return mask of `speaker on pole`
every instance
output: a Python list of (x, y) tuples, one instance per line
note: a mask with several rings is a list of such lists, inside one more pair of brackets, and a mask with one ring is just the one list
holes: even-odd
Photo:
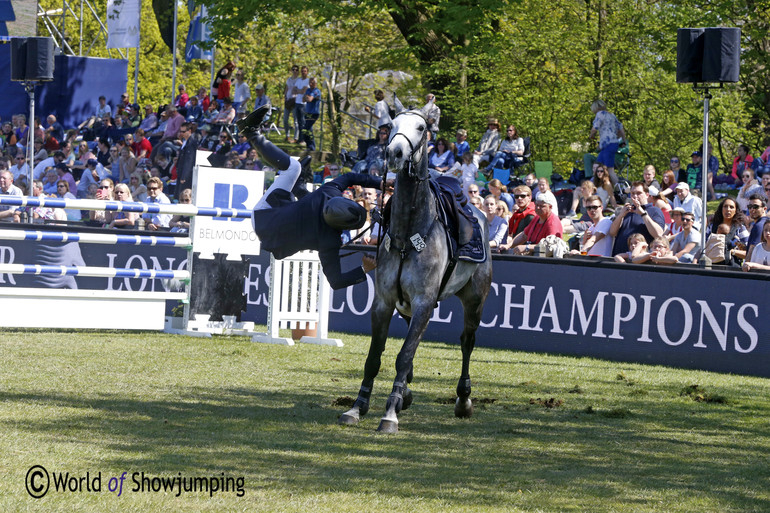
[(31, 37), (27, 38), (11, 38), (11, 81), (52, 81), (54, 70), (54, 49), (53, 38), (47, 37)]
[(677, 83), (716, 83), (739, 82), (740, 60), (740, 38), (741, 32), (739, 28), (686, 28), (678, 29), (677, 36)]
[(11, 39), (11, 81), (24, 81), (26, 74), (27, 39), (15, 37)]

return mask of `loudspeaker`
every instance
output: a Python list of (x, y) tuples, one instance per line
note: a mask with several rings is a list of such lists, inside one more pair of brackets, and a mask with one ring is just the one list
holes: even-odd
[(705, 31), (703, 43), (704, 45), (702, 82), (738, 82), (740, 69), (740, 46), (741, 30), (737, 28), (709, 28)]
[(45, 37), (31, 37), (27, 38), (11, 38), (11, 81), (52, 81), (54, 69), (54, 49), (53, 38)]
[(678, 29), (677, 36), (677, 83), (714, 83), (739, 82), (740, 60), (740, 28), (700, 28), (692, 29)]
[(26, 72), (27, 39), (27, 38), (11, 38), (11, 81), (21, 81), (25, 80)]

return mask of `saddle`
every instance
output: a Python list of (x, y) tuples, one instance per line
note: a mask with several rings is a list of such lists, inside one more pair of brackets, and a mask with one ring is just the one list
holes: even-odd
[(434, 180), (430, 180), (430, 184), (436, 198), (439, 219), (446, 228), (450, 251), (450, 260), (461, 260), (476, 263), (481, 263), (485, 261), (487, 256), (484, 248), (481, 227), (467, 202), (467, 198), (463, 192), (460, 182), (454, 178), (442, 176)]

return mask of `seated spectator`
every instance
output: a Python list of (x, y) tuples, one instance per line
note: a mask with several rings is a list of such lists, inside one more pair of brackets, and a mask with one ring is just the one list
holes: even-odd
[(44, 194), (51, 196), (56, 194), (57, 190), (57, 185), (59, 178), (55, 167), (49, 167), (46, 171), (42, 183)]
[(185, 121), (184, 117), (179, 113), (176, 107), (170, 106), (163, 112), (168, 112), (167, 123), (161, 141), (175, 140), (178, 136), (179, 129)]
[(489, 176), (493, 169), (497, 168), (506, 169), (510, 169), (516, 161), (517, 156), (520, 160), (524, 152), (524, 143), (522, 138), (518, 134), (516, 127), (513, 125), (508, 125), (506, 136), (501, 142), (497, 151), (486, 168), (486, 174)]
[(513, 194), (515, 205), (508, 223), (508, 241), (503, 248), (501, 245), (501, 250), (510, 249), (514, 238), (526, 228), (535, 217), (535, 205), (531, 200), (531, 192), (529, 188), (523, 185), (513, 188)]
[[(597, 189), (597, 193), (603, 201), (605, 209), (609, 205), (614, 211), (618, 207), (614, 192), (614, 191), (609, 172), (606, 166), (597, 162), (592, 179), (592, 180)], [(606, 201), (603, 199), (606, 197)]]
[(762, 230), (761, 244), (755, 246), (751, 254), (743, 264), (741, 269), (744, 271), (753, 271), (757, 270), (770, 271), (770, 223), (764, 223)]
[(636, 263), (671, 264), (677, 263), (677, 257), (673, 254), (665, 237), (656, 237), (650, 245), (649, 252), (642, 252), (631, 259), (632, 263)]
[[(34, 162), (38, 162), (49, 157), (48, 150), (44, 148), (44, 141), (38, 137), (34, 142), (34, 153), (33, 158)], [(56, 145), (58, 148), (58, 143)]]
[(122, 117), (122, 126), (125, 128), (131, 127), (132, 128), (138, 128), (142, 120), (141, 118), (139, 105), (135, 104), (128, 104), (124, 110)]
[[(243, 160), (243, 169), (254, 170), (262, 170), (263, 166), (258, 154), (257, 150), (254, 148), (249, 148), (246, 159)], [(339, 168), (337, 165), (335, 168), (337, 172), (339, 172)]]
[(204, 112), (203, 119), (204, 123), (208, 124), (212, 124), (219, 114), (218, 105), (217, 101), (212, 101)]
[(144, 118), (138, 127), (146, 133), (149, 133), (158, 127), (158, 118), (154, 111), (152, 105), (146, 105)]
[(146, 137), (146, 132), (140, 128), (135, 133), (134, 141), (131, 145), (131, 149), (136, 159), (140, 160), (141, 159), (150, 157), (152, 150), (152, 145)]
[(686, 183), (691, 190), (696, 190), (700, 191), (702, 188), (702, 152), (699, 150), (695, 150), (691, 155), (692, 163), (688, 165), (686, 169), (679, 174), (677, 182), (681, 183)]
[[(470, 184), (472, 185), (469, 185), (467, 194), (468, 194), (469, 201), (474, 199), (473, 198), (475, 197), (479, 199), (479, 205), (481, 205), (481, 203), (482, 197), (481, 197), (478, 185), (474, 183)], [(476, 207), (480, 209), (482, 208), (480, 207)]]
[(552, 204), (556, 202), (552, 192), (542, 192), (539, 197), (535, 200), (535, 210), (537, 218), (526, 227), (522, 232), (517, 235), (511, 243), (513, 253), (521, 255), (528, 254), (533, 254), (535, 248), (541, 240), (550, 235), (554, 235), (560, 238), (563, 236), (561, 224), (558, 216), (553, 210)]
[[(147, 187), (148, 194), (145, 203), (166, 204), (170, 204), (170, 200), (163, 192), (163, 181), (156, 177), (153, 177), (148, 180)], [(172, 214), (157, 214), (147, 213), (142, 215), (145, 220), (145, 229), (153, 231), (169, 228), (169, 224)]]
[(667, 170), (663, 175), (661, 180), (661, 184), (660, 197), (671, 203), (676, 195), (675, 189), (677, 185), (674, 172), (671, 170)]
[[(8, 170), (0, 171), (0, 195), (24, 196), (22, 190), (13, 184), (13, 174)], [(21, 219), (22, 208), (18, 207), (6, 205), (0, 205), (0, 221), (5, 222), (10, 222), (19, 223)]]
[(671, 223), (667, 225), (664, 235), (671, 241), (676, 234), (680, 233), (683, 229), (683, 222), (682, 224), (683, 215), (685, 212), (684, 208), (680, 207), (672, 208), (671, 215), (672, 220)]
[(129, 190), (135, 202), (145, 202), (147, 195), (146, 183), (152, 177), (148, 171), (141, 169), (137, 169), (131, 174), (129, 182)]
[(495, 252), (499, 252), (499, 247), (505, 245), (508, 227), (504, 219), (496, 215), (497, 204), (497, 200), (490, 194), (483, 200), (482, 204), (484, 208), (483, 211), (486, 214), (489, 225), (489, 240), (490, 248)]
[(473, 153), (473, 164), (479, 167), (482, 162), (491, 162), (495, 155), (500, 144), (499, 123), (496, 118), (490, 117), (488, 120), (487, 130), (483, 135), (477, 148)]
[(630, 202), (625, 205), (617, 212), (611, 228), (609, 234), (615, 238), (612, 254), (615, 255), (628, 252), (627, 242), (629, 236), (635, 233), (640, 233), (647, 242), (664, 234), (665, 222), (663, 214), (660, 210), (649, 202), (647, 186), (641, 181), (636, 181), (631, 184), (629, 196)]
[(627, 239), (626, 243), (627, 251), (614, 255), (614, 260), (620, 263), (631, 262), (632, 259), (643, 254), (647, 251), (648, 244), (644, 236), (640, 233), (632, 233)]
[[(60, 220), (66, 220), (66, 214), (63, 209), (39, 206), (37, 207), (31, 207), (28, 209), (31, 215), (31, 222), (39, 224)], [(33, 196), (39, 198), (45, 198), (46, 196), (43, 189), (43, 183), (39, 180), (33, 180)]]
[[(130, 229), (134, 229), (140, 214), (133, 212), (106, 211), (105, 218), (106, 227), (111, 228)], [(114, 190), (115, 200), (125, 202), (134, 202), (127, 184), (120, 183), (116, 185)]]
[(747, 228), (750, 232), (747, 241), (745, 251), (736, 250), (735, 254), (739, 258), (747, 260), (751, 254), (752, 248), (761, 243), (761, 236), (763, 227), (768, 218), (766, 217), (767, 209), (767, 201), (763, 194), (756, 193), (751, 196), (749, 200), (748, 209), (749, 214)]
[(580, 254), (595, 256), (610, 257), (613, 244), (613, 238), (608, 235), (612, 223), (611, 219), (604, 217), (602, 201), (597, 195), (592, 195), (585, 198), (585, 208), (589, 219), (586, 227), (579, 241), (579, 250)]
[(118, 160), (119, 174), (119, 182), (124, 183), (128, 183), (131, 175), (137, 167), (138, 161), (134, 154), (131, 150), (129, 146), (124, 146), (120, 151), (120, 155)]
[(385, 156), (389, 136), (390, 132), (387, 126), (382, 126), (377, 133), (377, 143), (370, 146), (367, 150), (365, 159), (359, 161), (353, 166), (352, 171), (356, 173), (366, 173), (378, 176), (386, 169)]
[[(76, 199), (76, 197), (70, 192), (68, 180), (60, 179), (57, 184), (57, 190), (56, 197), (63, 199)], [(65, 214), (68, 221), (80, 221), (82, 218), (82, 212), (78, 209), (65, 209)]]
[(461, 182), (463, 190), (467, 194), (469, 188), (471, 184), (475, 184), (478, 171), (478, 168), (473, 163), (473, 155), (469, 152), (466, 151), (454, 165), (450, 169), (449, 173), (456, 177)]
[(602, 189), (598, 192), (594, 183), (590, 180), (583, 180), (580, 185), (573, 190), (573, 197), (572, 204), (569, 211), (566, 215), (564, 221), (580, 215), (587, 214), (584, 207), (584, 202), (586, 198), (597, 194), (603, 202), (602, 209), (606, 208), (607, 193)]
[(187, 107), (186, 120), (189, 122), (194, 122), (198, 124), (202, 124), (204, 117), (204, 112), (202, 107), (197, 96), (191, 96), (189, 107)]
[(232, 124), (235, 121), (236, 111), (230, 98), (225, 98), (223, 101), (223, 109), (209, 122), (213, 125), (223, 126)]
[(187, 94), (185, 86), (181, 83), (178, 87), (179, 93), (174, 100), (174, 106), (178, 109), (182, 108), (186, 106), (189, 100), (189, 95)]
[(13, 181), (17, 187), (23, 188), (26, 187), (29, 171), (29, 167), (26, 161), (26, 155), (22, 152), (18, 152), (14, 158), (16, 163), (8, 170), (12, 173)]
[(488, 182), (487, 187), (490, 195), (494, 196), (496, 200), (505, 202), (510, 211), (513, 207), (514, 203), (513, 198), (507, 191), (507, 187), (503, 185), (501, 181), (497, 179), (493, 179)]
[(108, 173), (94, 157), (86, 162), (86, 168), (78, 182), (77, 189), (77, 197), (82, 199), (86, 198), (89, 184), (97, 184), (102, 180), (108, 177)]
[[(76, 191), (77, 187), (77, 184), (66, 163), (60, 163), (55, 166), (58, 175), (60, 180), (65, 180), (68, 184), (67, 192)], [(57, 187), (57, 193), (59, 190)]]
[[(172, 216), (168, 226), (171, 228), (171, 232), (175, 232), (188, 233), (190, 226), (191, 216), (177, 214)], [(187, 205), (192, 203), (192, 189), (185, 189), (180, 193), (179, 204)]]
[(467, 131), (461, 128), (456, 131), (456, 141), (453, 149), (455, 156), (457, 162), (464, 154), (468, 153), (470, 149), (467, 140)]
[(547, 199), (551, 205), (552, 209), (552, 212), (558, 216), (558, 204), (554, 194), (550, 189), (550, 184), (547, 178), (542, 177), (537, 180), (537, 191), (533, 191), (533, 198), (536, 202), (541, 195), (545, 194)]
[(663, 198), (660, 195), (660, 191), (656, 187), (652, 186), (649, 189), (649, 199), (650, 203), (659, 208), (662, 212), (664, 216), (665, 224), (667, 225), (671, 223), (670, 213), (672, 209), (671, 205)]
[(700, 243), (701, 235), (694, 227), (695, 215), (690, 212), (681, 213), (683, 229), (671, 239), (671, 250), (679, 263), (692, 263), (701, 249)]
[(449, 149), (448, 144), (445, 138), (440, 138), (436, 141), (436, 145), (433, 152), (430, 153), (429, 158), (429, 167), (436, 175), (445, 173), (453, 166), (455, 162), (453, 153)]
[[(111, 201), (115, 200), (114, 191), (115, 186), (113, 181), (109, 178), (105, 178), (99, 183), (97, 191), (95, 195), (95, 199), (106, 201)], [(106, 223), (106, 219), (105, 215), (106, 211), (100, 210), (91, 210), (89, 213), (89, 219), (98, 223), (103, 227)]]
[(265, 89), (263, 84), (257, 84), (255, 87), (255, 93), (254, 104), (253, 108), (256, 109), (264, 105), (271, 103), (271, 101), (265, 93)]
[(508, 206), (505, 202), (501, 200), (497, 200), (496, 213), (497, 216), (502, 217), (505, 222), (507, 226), (511, 216), (511, 212), (509, 211)]
[(731, 266), (737, 266), (737, 260), (735, 256), (735, 250), (745, 250), (748, 241), (749, 233), (746, 227), (746, 218), (738, 208), (735, 200), (731, 197), (726, 197), (719, 204), (714, 214), (711, 226), (707, 234), (707, 238), (713, 233), (721, 233), (725, 234), (725, 245), (724, 260), (721, 262), (713, 262), (716, 264)]
[(87, 141), (81, 141), (78, 145), (77, 157), (74, 163), (70, 166), (76, 179), (80, 180), (80, 176), (84, 173), (87, 166), (87, 162), (90, 160), (96, 160), (95, 155), (90, 151)]
[(762, 191), (762, 185), (754, 178), (754, 170), (750, 168), (745, 168), (741, 175), (742, 185), (737, 194), (736, 201), (740, 209), (744, 214), (748, 214), (749, 197), (754, 194)]
[(690, 212), (694, 214), (695, 218), (695, 223), (694, 227), (696, 230), (700, 229), (702, 222), (703, 204), (701, 199), (691, 194), (689, 185), (685, 182), (679, 182), (675, 188), (676, 196), (673, 201), (673, 208), (681, 208), (686, 212)]
[(538, 179), (534, 173), (528, 173), (524, 178), (524, 183), (532, 192), (533, 196), (537, 192), (538, 186)]
[(733, 162), (731, 178), (733, 179), (733, 183), (736, 187), (742, 184), (741, 178), (743, 173), (746, 169), (753, 169), (753, 163), (754, 159), (750, 154), (750, 150), (747, 145), (742, 144), (738, 146), (737, 155)]
[(484, 212), (484, 208), (483, 206), (481, 197), (478, 195), (474, 196), (473, 196), (469, 199), (469, 203), (482, 212)]
[(643, 169), (643, 180), (648, 188), (653, 187), (660, 192), (661, 186), (656, 177), (656, 170), (653, 165), (647, 164)]
[(239, 159), (244, 160), (247, 156), (248, 151), (251, 149), (251, 146), (246, 135), (242, 133), (238, 134), (238, 143), (233, 146), (232, 151), (235, 151), (237, 154)]

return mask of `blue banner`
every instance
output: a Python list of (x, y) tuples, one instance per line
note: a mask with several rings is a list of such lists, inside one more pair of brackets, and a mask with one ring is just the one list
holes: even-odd
[(190, 62), (193, 59), (211, 60), (212, 56), (212, 50), (202, 48), (199, 43), (211, 41), (211, 30), (209, 24), (205, 23), (204, 19), (207, 15), (207, 11), (205, 6), (201, 6), (199, 13), (191, 20), (186, 41), (185, 58), (186, 62)]

